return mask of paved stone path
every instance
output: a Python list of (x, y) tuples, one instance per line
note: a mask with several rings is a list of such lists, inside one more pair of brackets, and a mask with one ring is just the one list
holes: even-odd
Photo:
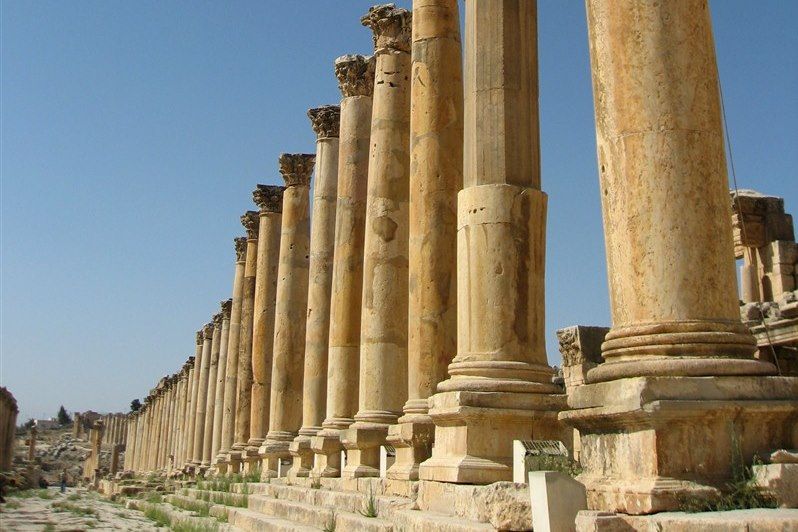
[(100, 498), (97, 494), (81, 488), (68, 488), (64, 495), (56, 487), (45, 490), (31, 490), (19, 496), (12, 494), (6, 497), (6, 503), (0, 505), (0, 530), (29, 532), (54, 531), (110, 530), (149, 531), (166, 530), (157, 527), (140, 512), (127, 509), (122, 505)]

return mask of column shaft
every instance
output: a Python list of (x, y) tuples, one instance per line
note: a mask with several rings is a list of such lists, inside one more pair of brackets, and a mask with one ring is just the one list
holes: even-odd
[(203, 458), (202, 461), (203, 466), (210, 467), (213, 455), (212, 450), (215, 407), (217, 376), (221, 349), (222, 324), (222, 313), (215, 315), (213, 321), (214, 325), (211, 346), (211, 358), (210, 362), (207, 388), (206, 411), (204, 426)]
[(221, 303), (222, 309), (222, 327), (220, 341), (220, 352), (216, 377), (216, 384), (214, 406), (213, 434), (211, 447), (212, 463), (216, 463), (221, 444), (224, 412), (224, 407), (225, 387), (230, 324), (230, 316), (232, 305), (232, 298)]
[(197, 382), (198, 384), (197, 400), (195, 412), (196, 418), (194, 429), (194, 438), (193, 457), (192, 461), (195, 467), (199, 467), (203, 461), (204, 431), (208, 382), (212, 342), (214, 327), (209, 323), (203, 329), (203, 342), (201, 360), (199, 371), (200, 376)]

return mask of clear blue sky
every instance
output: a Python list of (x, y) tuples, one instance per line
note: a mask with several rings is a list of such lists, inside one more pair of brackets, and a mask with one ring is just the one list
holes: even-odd
[[(242, 232), (238, 216), (252, 205), (250, 198), (255, 183), (278, 183), (277, 156), (282, 151), (313, 151), (314, 139), (305, 110), (340, 100), (331, 65), (336, 55), (371, 51), (371, 34), (357, 22), (372, 2), (357, 0), (192, 2), (52, 1), (3, 0), (2, 7), (2, 355), (0, 382), (11, 389), (21, 404), (21, 418), (54, 414), (61, 403), (69, 410), (125, 411), (131, 399), (144, 396), (161, 375), (176, 371), (193, 349), (195, 332), (231, 293), (234, 254), (231, 239)], [(539, 9), (543, 188), (549, 195), (547, 278), (548, 360), (560, 363), (554, 330), (572, 324), (608, 324), (608, 311), (584, 3), (577, 0), (540, 0)], [(798, 1), (713, 0), (711, 7), (739, 185), (786, 197), (788, 210), (798, 214), (798, 104), (795, 96), (798, 85)]]

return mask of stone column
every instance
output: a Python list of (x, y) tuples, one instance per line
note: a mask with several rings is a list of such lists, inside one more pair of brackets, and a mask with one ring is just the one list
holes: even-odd
[(268, 439), (260, 449), (263, 456), (262, 477), (267, 478), (276, 476), (278, 460), (289, 456), (288, 447), (297, 434), (302, 422), (303, 369), (308, 288), (309, 246), (310, 242), (309, 197), (310, 180), (316, 156), (308, 154), (281, 154), (279, 159), (280, 171), (285, 181), (286, 186), (283, 196), (283, 211), (276, 293), (275, 322)]
[(396, 448), (396, 461), (386, 474), (391, 479), (418, 480), (418, 465), (430, 456), (435, 427), (428, 413), (428, 398), (434, 394), (436, 385), (447, 378), (447, 367), (456, 351), (457, 254), (457, 196), (463, 181), (463, 94), (459, 7), (457, 0), (414, 0), (413, 5), (413, 26), (410, 133), (408, 371), (408, 399), (398, 424), (389, 428), (388, 442)]
[(127, 418), (127, 429), (125, 443), (125, 455), (123, 465), (124, 470), (133, 470), (134, 459), (136, 450), (135, 447), (135, 441), (134, 437), (136, 429), (136, 425), (138, 420), (137, 412), (131, 412)]
[(291, 444), (289, 450), (293, 458), (293, 464), (288, 474), (293, 477), (309, 475), (313, 465), (313, 452), (311, 448), (311, 437), (320, 431), (326, 409), (326, 394), (330, 317), (330, 304), (334, 245), (338, 171), (340, 111), (339, 106), (326, 106), (308, 110), (308, 115), (317, 138), (316, 149), (316, 179), (314, 188), (310, 248), (309, 276), (307, 302), (303, 385), (302, 424), (298, 435)]
[(411, 66), (410, 46), (412, 17), (409, 11), (386, 4), (370, 8), (360, 22), (374, 31), (376, 66), (365, 231), (361, 328), (359, 408), (354, 422), (342, 436), (343, 445), (348, 449), (347, 463), (342, 473), (343, 477), (379, 476), (379, 447), (385, 443), (388, 426), (396, 422), (407, 397), (408, 231), (410, 82)]
[[(249, 440), (251, 417), (252, 361), (253, 325), (255, 285), (256, 281), (259, 216), (256, 211), (248, 211), (241, 219), (247, 233), (247, 245), (245, 267), (242, 288), (242, 300), (239, 336), (235, 442), (232, 449), (237, 452), (231, 455), (231, 461), (239, 464), (246, 459), (251, 462), (256, 456), (249, 456), (246, 447)], [(232, 465), (235, 470), (239, 469), (240, 465)]]
[(213, 432), (211, 449), (212, 463), (216, 464), (221, 443), (223, 421), (226, 372), (229, 337), (230, 321), (232, 302), (232, 298), (221, 302), (221, 307), (222, 321), (220, 343), (220, 352), (216, 377), (216, 384), (214, 404)]
[(546, 196), (541, 190), (539, 153), (536, 2), (515, 0), (473, 1), (466, 2), (466, 26), (464, 137), (464, 189), (458, 195), (458, 260), (457, 299), (458, 331), (457, 354), (448, 368), (449, 379), (440, 383), (428, 406), (436, 428), (432, 457), (420, 466), (420, 479), (481, 484), (512, 479), (512, 440), (560, 439), (570, 446), (569, 431), (563, 430), (556, 420), (557, 411), (566, 406), (562, 388), (551, 383), (553, 371), (547, 363), (544, 323), (544, 288)]
[(192, 461), (195, 467), (201, 467), (203, 459), (204, 430), (209, 372), (212, 342), (214, 327), (212, 323), (207, 323), (203, 329), (203, 343), (199, 373), (197, 400), (195, 412), (196, 418), (194, 429), (194, 438), (193, 457)]
[(739, 319), (731, 220), (716, 61), (709, 9), (706, 0), (675, 2), (638, 2), (631, 0), (587, 0), (587, 10), (597, 136), (598, 163), (606, 245), (612, 324), (601, 349), (604, 363), (586, 373), (586, 384), (569, 393), (570, 410), (559, 415), (581, 432), (581, 460), (589, 507), (634, 514), (676, 509), (681, 499), (714, 498), (729, 481), (735, 464), (749, 463), (755, 453), (796, 446), (795, 418), (798, 413), (798, 378), (762, 376), (776, 373), (773, 365), (754, 359), (755, 341)]
[(240, 326), (244, 276), (247, 248), (246, 238), (240, 237), (235, 239), (236, 260), (232, 294), (232, 301), (225, 376), (223, 416), (220, 448), (217, 457), (217, 468), (221, 474), (226, 472), (229, 464), (229, 455), (235, 440), (235, 422), (237, 406), (237, 390)]
[(180, 444), (180, 451), (178, 461), (178, 466), (181, 470), (186, 468), (190, 460), (189, 453), (193, 448), (189, 446), (190, 439), (193, 435), (193, 408), (192, 399), (194, 378), (196, 363), (196, 357), (189, 357), (189, 365), (186, 380), (185, 403), (184, 416), (182, 420), (182, 436)]
[(211, 348), (205, 412), (204, 430), (203, 453), (202, 466), (205, 468), (210, 468), (213, 455), (212, 450), (215, 407), (217, 376), (221, 347), (222, 325), (222, 313), (220, 312), (213, 316), (213, 332), (211, 344)]
[(27, 458), (29, 463), (33, 462), (35, 458), (35, 453), (37, 434), (37, 428), (34, 426), (29, 429), (28, 452), (28, 456)]
[(340, 457), (341, 453), (340, 432), (354, 422), (358, 401), (359, 356), (364, 238), (373, 88), (375, 60), (358, 55), (340, 56), (335, 62), (335, 72), (343, 98), (341, 102), (337, 199), (330, 309), (330, 323), (326, 395), (326, 414), (322, 431), (312, 438), (311, 446), (315, 455), (313, 476), (336, 477), (340, 476)]
[(193, 464), (195, 440), (196, 413), (198, 401), (198, 397), (200, 372), (204, 339), (202, 331), (197, 331), (196, 336), (196, 341), (193, 373), (191, 381), (191, 397), (186, 422), (187, 439), (185, 457), (185, 466), (193, 470)]
[[(173, 374), (169, 379), (166, 400), (165, 433), (163, 440), (164, 446), (162, 453), (162, 465), (165, 467), (167, 474), (171, 469), (170, 457), (173, 455), (172, 450), (172, 444), (174, 435), (173, 426), (175, 414), (174, 410), (175, 406), (175, 402), (174, 398), (177, 387), (177, 374)], [(114, 434), (118, 429), (117, 416), (113, 416)], [(117, 445), (115, 434), (111, 439), (111, 445)]]
[(259, 208), (259, 235), (257, 253), (257, 272), (253, 316), (253, 381), (251, 399), (251, 423), (250, 438), (248, 442), (248, 455), (254, 459), (247, 464), (255, 464), (254, 457), (258, 455), (259, 449), (265, 440), (269, 421), (269, 408), (274, 335), (274, 316), (276, 300), (276, 287), (281, 233), (282, 205), (284, 187), (276, 186), (258, 185), (253, 194), (253, 200)]

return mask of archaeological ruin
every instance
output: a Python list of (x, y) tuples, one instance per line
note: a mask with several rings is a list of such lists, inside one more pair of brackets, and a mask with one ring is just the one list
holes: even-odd
[[(711, 503), (726, 493), (738, 467), (751, 467), (762, 492), (784, 508), (798, 508), (798, 249), (783, 199), (745, 190), (729, 192), (715, 50), (707, 1), (586, 0), (598, 157), (612, 323), (609, 328), (580, 325), (558, 331), (563, 368), (554, 368), (547, 354), (544, 325), (547, 198), (540, 162), (537, 13), (535, 0), (466, 0), (464, 46), (457, 0), (414, 0), (412, 12), (387, 4), (371, 7), (359, 22), (374, 34), (374, 56), (342, 55), (330, 63), (342, 95), (339, 104), (310, 108), (308, 135), (316, 135), (316, 153), (284, 153), (276, 162), (285, 186), (256, 185), (234, 246), (232, 291), (196, 333), (193, 351), (175, 373), (159, 379), (136, 413), (93, 418), (75, 416), (75, 437), (88, 429), (93, 448), (83, 476), (108, 495), (158, 488), (176, 508), (200, 501), (238, 530), (529, 530), (538, 516), (537, 494), (526, 487), (527, 459), (521, 455), (521, 482), (513, 482), (517, 448), (551, 460), (537, 469), (574, 470), (576, 486), (569, 515), (549, 504), (550, 519), (567, 520), (566, 530), (648, 530), (658, 526), (658, 513), (683, 509), (690, 500)], [(749, 528), (798, 526), (797, 513), (776, 511), (736, 518)], [(110, 471), (99, 471), (97, 458), (104, 444), (115, 449)], [(231, 504), (212, 479), (233, 479)], [(691, 530), (689, 513), (672, 530)], [(10, 416), (3, 398), (0, 431)], [(736, 259), (741, 260), (739, 297)]]

